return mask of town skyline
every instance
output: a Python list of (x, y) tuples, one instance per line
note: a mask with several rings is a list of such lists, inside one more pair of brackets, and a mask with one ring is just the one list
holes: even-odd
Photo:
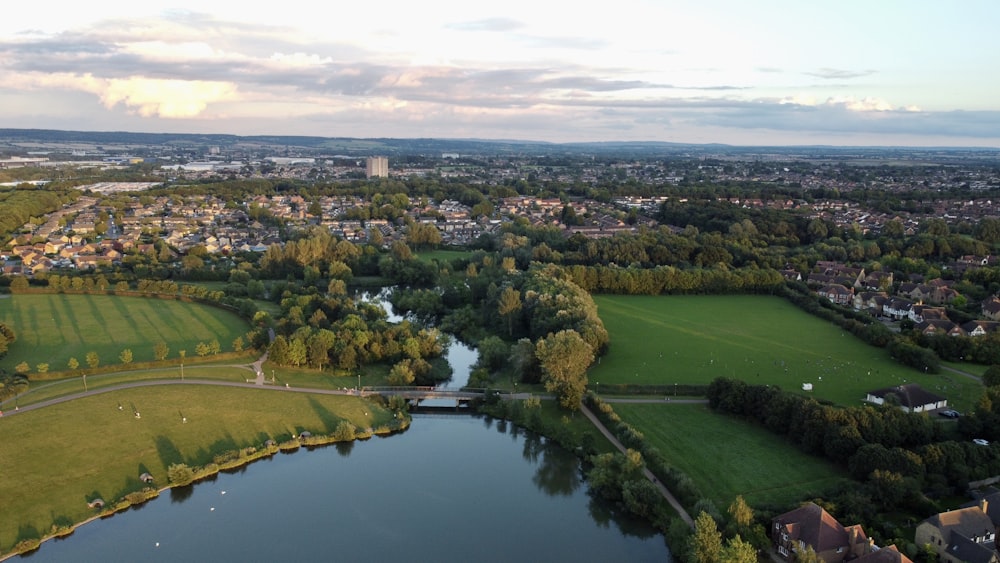
[(6, 78), (0, 86), (0, 121), (5, 127), (107, 131), (305, 135), (368, 138), (453, 138), (508, 139), (555, 142), (648, 141), (745, 145), (920, 146), (1000, 147), (1000, 103), (990, 94), (1000, 88), (1000, 77), (988, 72), (1000, 42), (988, 26), (1000, 16), (1000, 5), (983, 1), (963, 3), (960, 10), (934, 3), (841, 3), (835, 7), (776, 1), (763, 6), (720, 1), (709, 4), (628, 0), (609, 9), (581, 8), (568, 12), (551, 3), (514, 2), (499, 6), (436, 2), (431, 5), (384, 2), (376, 10), (358, 5), (320, 7), (292, 1), (281, 8), (186, 2), (108, 3), (97, 6), (72, 6), (44, 16), (16, 9), (0, 25), (0, 66)]

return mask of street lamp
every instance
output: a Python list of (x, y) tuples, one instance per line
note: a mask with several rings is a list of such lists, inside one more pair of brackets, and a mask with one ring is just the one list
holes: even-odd
[(360, 394), (361, 380), (361, 374), (359, 370), (357, 374), (358, 380), (357, 389)]
[(83, 383), (85, 388), (85, 392), (87, 392), (88, 391), (86, 379), (86, 375), (84, 372), (82, 375)]

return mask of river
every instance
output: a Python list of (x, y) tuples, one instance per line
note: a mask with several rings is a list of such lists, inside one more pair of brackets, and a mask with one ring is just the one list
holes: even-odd
[[(140, 507), (82, 526), (67, 538), (45, 542), (38, 551), (25, 557), (33, 562), (188, 561), (385, 561), (389, 560), (426, 561), (671, 561), (663, 536), (641, 522), (622, 516), (588, 494), (578, 458), (554, 444), (505, 422), (469, 414), (417, 415), (408, 431), (388, 437), (280, 454), (190, 487), (170, 491)], [(449, 386), (462, 386), (476, 357), (474, 349), (454, 341), (446, 354), (455, 372)]]

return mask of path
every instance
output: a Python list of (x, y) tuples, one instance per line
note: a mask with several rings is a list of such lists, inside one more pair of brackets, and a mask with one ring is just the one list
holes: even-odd
[[(648, 468), (644, 468), (643, 473), (660, 491), (664, 497), (686, 524), (693, 528), (694, 524), (693, 520), (676, 498), (672, 494), (653, 474)], [(623, 453), (627, 451), (624, 445), (615, 437), (585, 405), (581, 404), (581, 411), (610, 442)]]
[[(265, 351), (265, 353), (256, 361), (251, 364), (252, 367), (256, 374), (255, 385), (264, 386), (265, 380), (264, 373), (262, 367), (263, 363), (267, 360), (270, 351)], [(268, 328), (268, 332), (269, 342), (273, 343), (275, 339), (275, 333), (273, 328)], [(273, 381), (273, 374), (272, 379)]]
[(946, 366), (941, 365), (941, 369), (981, 382), (982, 381), (981, 377), (975, 375), (967, 372)]
[[(115, 385), (51, 399), (19, 407), (17, 411), (8, 410), (3, 413), (4, 418), (33, 410), (82, 398), (120, 390), (142, 387), (170, 385), (207, 385), (246, 388), (258, 388), (257, 383), (243, 383), (226, 381), (190, 379), (182, 380), (174, 379), (154, 380), (140, 381)], [(352, 390), (265, 386), (262, 388), (273, 391), (322, 394), (333, 395), (352, 395)]]

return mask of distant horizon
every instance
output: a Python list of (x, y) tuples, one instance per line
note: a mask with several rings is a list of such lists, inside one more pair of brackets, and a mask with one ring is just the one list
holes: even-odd
[(198, 2), (191, 0), (65, 4), (40, 16), (35, 10), (11, 10), (0, 22), (0, 125), (19, 128), (370, 138), (533, 139), (543, 142), (663, 142), (741, 146), (1000, 147), (1000, 73), (995, 73), (1000, 37), (992, 27), (1000, 18), (1000, 1), (968, 0), (957, 5), (935, 2), (845, 0), (836, 4), (775, 0), (762, 5), (731, 0), (621, 0), (612, 6), (583, 5), (568, 7), (550, 0), (510, 0), (502, 4), (435, 0), (429, 3), (384, 0), (376, 6), (324, 4), (287, 0), (281, 6)]
[(385, 136), (367, 137), (340, 135), (285, 134), (273, 133), (244, 134), (228, 133), (116, 130), (89, 130), (79, 129), (0, 127), (0, 135), (7, 131), (29, 132), (33, 131), (74, 134), (123, 135), (166, 135), (186, 137), (209, 136), (248, 138), (280, 137), (285, 138), (320, 139), (342, 139), (364, 141), (418, 141), (422, 140), (444, 142), (497, 143), (562, 146), (567, 145), (664, 145), (702, 147), (718, 146), (723, 148), (746, 149), (858, 149), (875, 150), (882, 149), (937, 150), (974, 150), (1000, 152), (1000, 147), (967, 145), (839, 145), (818, 143), (810, 144), (738, 144), (718, 142), (687, 142), (652, 140), (551, 141), (531, 139), (470, 137), (389, 137)]

